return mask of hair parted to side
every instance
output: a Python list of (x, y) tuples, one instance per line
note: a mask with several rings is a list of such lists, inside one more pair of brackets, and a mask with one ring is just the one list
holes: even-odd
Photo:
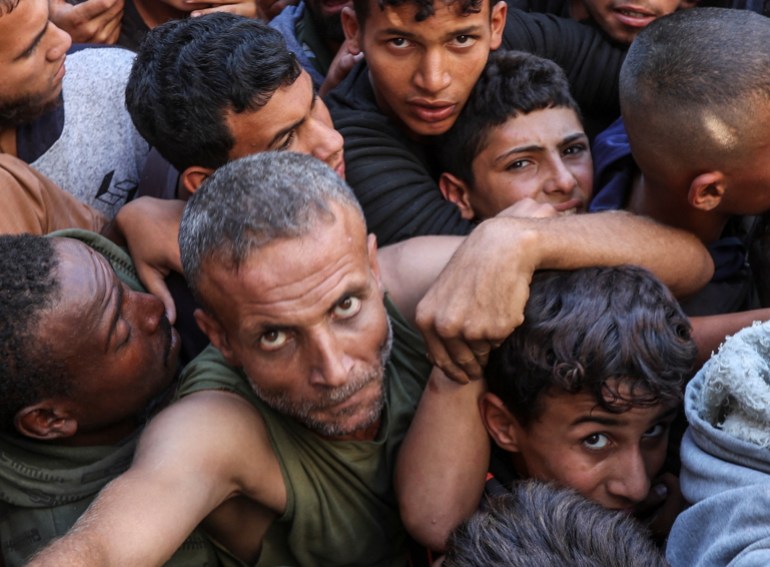
[(194, 165), (215, 169), (225, 163), (235, 142), (225, 121), (227, 112), (237, 113), (257, 111), (268, 102), (276, 90), (294, 83), (302, 71), (296, 57), (287, 49), (281, 33), (258, 20), (224, 13), (216, 13), (198, 17), (172, 21), (155, 28), (148, 33), (134, 62), (126, 90), (126, 104), (134, 124), (143, 137), (180, 171)]
[[(541, 272), (533, 278), (523, 323), (491, 354), (485, 373), (489, 390), (500, 398), (525, 428), (542, 413), (542, 398), (551, 390), (573, 393), (587, 392), (595, 397), (597, 405), (608, 411), (620, 413), (632, 407), (641, 407), (681, 400), (685, 383), (691, 373), (696, 353), (688, 320), (667, 288), (646, 270), (631, 266), (605, 268), (590, 268), (567, 272)], [(628, 385), (628, 393), (621, 394), (617, 386)]]
[(514, 483), (511, 493), (485, 500), (485, 506), (450, 534), (443, 567), (612, 567), (662, 567), (667, 565), (662, 554), (636, 520), (626, 514), (606, 509), (571, 490), (532, 480)]
[(252, 251), (276, 239), (298, 237), (307, 234), (319, 220), (334, 221), (334, 216), (330, 204), (335, 203), (356, 209), (363, 220), (361, 208), (351, 189), (332, 169), (318, 159), (304, 154), (271, 151), (263, 152), (235, 160), (216, 170), (201, 186), (187, 203), (181, 223), (179, 237), (181, 258), (188, 284), (198, 300), (205, 305), (205, 299), (199, 296), (198, 283), (202, 266), (206, 261), (214, 261), (236, 270)]
[[(434, 2), (443, 2), (448, 5), (459, 3), (460, 13), (464, 14), (479, 13), (482, 9), (482, 2), (487, 1), (491, 8), (497, 0), (376, 0), (378, 6), (380, 10), (384, 10), (386, 6), (396, 7), (410, 3), (416, 6), (417, 10), (415, 17), (415, 21), (420, 22), (426, 20), (435, 13)], [(370, 13), (370, 3), (374, 0), (353, 0), (353, 7), (360, 26), (364, 27), (367, 19)]]
[(0, 0), (0, 17), (10, 13), (16, 8), (21, 0)]
[(490, 131), (512, 118), (547, 108), (568, 108), (574, 110), (580, 119), (580, 110), (570, 91), (569, 83), (563, 70), (555, 62), (526, 52), (497, 50), (491, 53), (485, 68), (473, 89), (466, 104), (452, 128), (440, 138), (439, 145), (440, 166), (442, 170), (451, 173), (472, 186), (474, 182), (472, 162), (487, 145)]
[(20, 410), (47, 397), (66, 394), (70, 389), (70, 383), (63, 374), (60, 365), (46, 354), (46, 348), (37, 337), (42, 313), (53, 306), (59, 300), (60, 284), (57, 278), (58, 257), (51, 240), (45, 237), (26, 235), (0, 235), (0, 431), (14, 432), (14, 418)]
[[(695, 152), (711, 138), (711, 146), (738, 141), (740, 136), (726, 136), (732, 129), (754, 122), (756, 102), (770, 103), (770, 19), (747, 10), (712, 8), (699, 8), (694, 10), (683, 10), (657, 19), (643, 29), (632, 43), (621, 69), (619, 84), (621, 105), (624, 117), (628, 121), (629, 114), (638, 114), (639, 123), (648, 125), (652, 118), (656, 127), (655, 139), (664, 140), (663, 133), (686, 152)], [(721, 125), (725, 135), (713, 135), (714, 122)], [(729, 144), (721, 150), (733, 148)]]

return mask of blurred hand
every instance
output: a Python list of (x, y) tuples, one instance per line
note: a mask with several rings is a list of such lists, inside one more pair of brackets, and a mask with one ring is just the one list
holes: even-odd
[[(212, 7), (191, 12), (191, 16), (195, 17), (215, 12), (227, 12), (251, 18), (258, 18), (268, 21), (272, 19), (280, 13), (286, 5), (296, 4), (299, 0), (206, 0), (204, 1)], [(187, 4), (197, 4), (201, 1), (188, 0)]]
[(341, 82), (345, 78), (356, 63), (364, 58), (363, 52), (354, 52), (351, 48), (351, 44), (350, 40), (345, 40), (338, 51), (331, 63), (324, 82), (319, 91), (319, 95), (323, 97)]
[(124, 6), (124, 0), (87, 0), (75, 5), (70, 4), (64, 0), (49, 0), (49, 19), (58, 27), (68, 32), (75, 43), (92, 43), (113, 44), (119, 39)]

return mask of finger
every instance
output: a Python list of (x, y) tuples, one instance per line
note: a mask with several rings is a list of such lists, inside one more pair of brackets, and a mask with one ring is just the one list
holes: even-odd
[(165, 276), (158, 271), (148, 267), (137, 267), (137, 272), (142, 282), (150, 294), (157, 296), (163, 303), (165, 308), (165, 313), (171, 324), (174, 324), (176, 319), (176, 310), (173, 298), (165, 282)]
[(474, 341), (468, 341), (469, 346), (479, 364), (483, 368), (486, 366), (490, 353), (500, 343), (494, 343), (487, 340), (478, 340)]
[(479, 360), (476, 355), (465, 340), (461, 338), (454, 338), (456, 339), (445, 340), (446, 348), (454, 365), (460, 369), (465, 376), (472, 380), (477, 380), (482, 378), (482, 368)]
[(246, 5), (239, 3), (228, 3), (203, 9), (199, 9), (191, 12), (191, 17), (199, 17), (207, 14), (216, 13), (229, 13), (235, 15), (253, 18), (257, 17), (258, 13), (254, 4)]
[(466, 384), (471, 380), (465, 373), (452, 362), (448, 352), (444, 346), (444, 342), (433, 332), (423, 333), (427, 349), (427, 356), (433, 365), (441, 369), (452, 380), (462, 384)]
[(261, 15), (260, 8), (257, 3), (252, 0), (243, 0), (239, 1), (229, 0), (214, 0), (204, 3), (192, 1), (185, 1), (186, 5), (196, 9), (191, 12), (191, 16), (196, 17), (212, 13), (220, 12), (224, 12), (251, 18), (255, 18)]
[(112, 44), (116, 43), (120, 35), (123, 12), (121, 9), (110, 21), (105, 23), (103, 27), (98, 34), (94, 41), (97, 43)]
[(124, 6), (124, 0), (88, 0), (72, 7), (73, 22), (80, 24), (97, 19), (103, 16), (105, 20), (111, 20), (117, 15), (122, 13)]

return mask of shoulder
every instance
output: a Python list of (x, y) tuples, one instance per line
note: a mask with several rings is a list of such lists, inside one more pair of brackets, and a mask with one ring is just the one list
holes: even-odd
[(102, 84), (107, 81), (115, 81), (126, 82), (135, 58), (135, 54), (129, 50), (118, 47), (86, 47), (68, 54), (66, 61), (67, 71), (64, 78), (69, 77), (70, 81), (75, 78), (91, 81), (96, 84)]

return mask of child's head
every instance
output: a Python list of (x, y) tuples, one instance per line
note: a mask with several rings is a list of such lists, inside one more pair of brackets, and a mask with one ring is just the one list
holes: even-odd
[(695, 354), (689, 323), (669, 291), (657, 279), (639, 267), (585, 269), (573, 272), (545, 272), (534, 278), (523, 322), (491, 356), (485, 372), (489, 390), (482, 403), (482, 416), (492, 437), (501, 448), (512, 453), (518, 475), (552, 481), (571, 487), (608, 508), (630, 510), (648, 495), (652, 478), (660, 471), (666, 452), (669, 426), (680, 404), (684, 384), (691, 370)]
[(582, 126), (579, 109), (570, 93), (567, 78), (556, 63), (527, 53), (511, 51), (497, 51), (492, 54), (467, 103), (454, 126), (441, 140), (438, 150), (443, 173), (439, 184), (445, 198), (456, 204), (464, 218), (483, 220), (524, 198), (581, 211), (590, 197), (594, 178), (588, 139)]

